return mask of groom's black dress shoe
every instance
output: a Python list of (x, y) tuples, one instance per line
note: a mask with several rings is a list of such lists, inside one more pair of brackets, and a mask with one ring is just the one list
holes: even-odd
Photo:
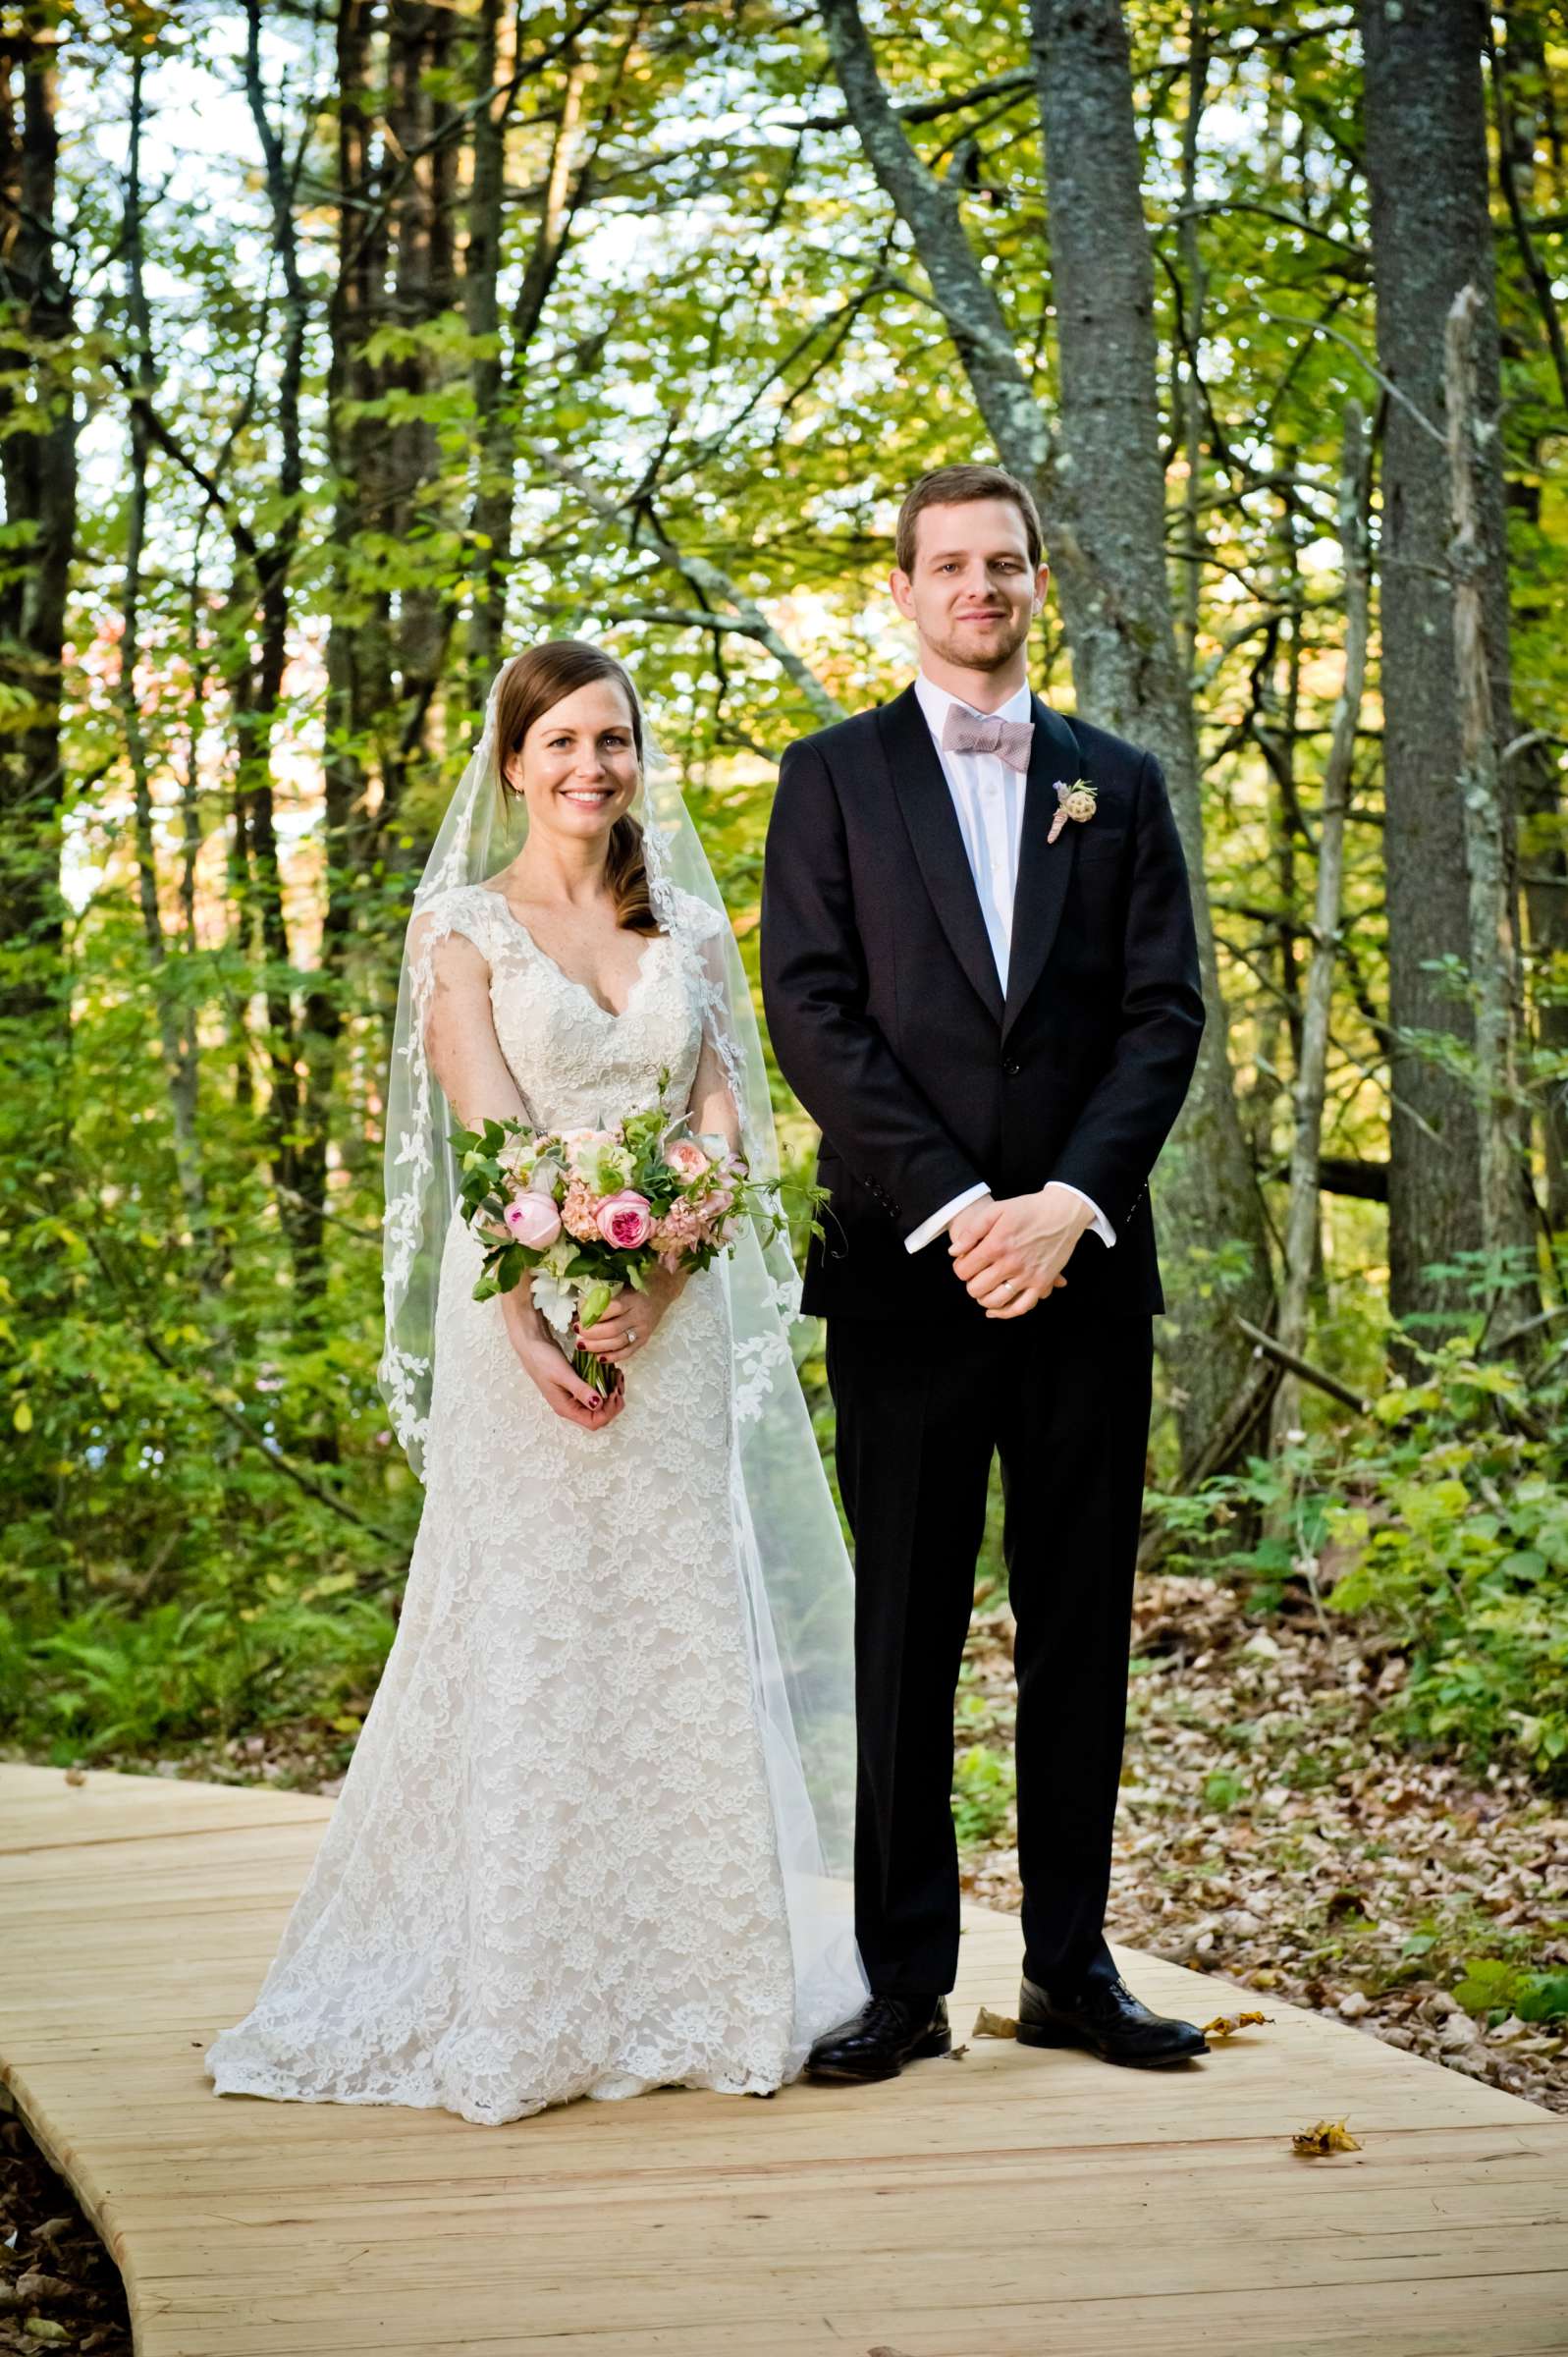
[(1181, 2020), (1156, 2015), (1137, 2000), (1119, 1977), (1089, 1983), (1076, 1991), (1049, 1993), (1024, 1977), (1021, 1986), (1017, 2037), (1020, 2044), (1042, 2047), (1081, 2046), (1113, 2062), (1140, 2067), (1162, 2067), (1186, 2061), (1211, 2051), (1201, 2030)]
[(874, 1994), (855, 2019), (823, 2035), (813, 2045), (807, 2062), (807, 2074), (813, 2078), (839, 2081), (875, 2081), (896, 2077), (906, 2061), (948, 2054), (952, 2043), (944, 1996), (912, 1998)]

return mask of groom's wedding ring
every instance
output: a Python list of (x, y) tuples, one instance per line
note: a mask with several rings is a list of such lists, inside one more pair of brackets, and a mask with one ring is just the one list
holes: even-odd
[(636, 1329), (628, 1327), (627, 1332), (627, 1339), (628, 1343), (634, 1344), (637, 1340)]

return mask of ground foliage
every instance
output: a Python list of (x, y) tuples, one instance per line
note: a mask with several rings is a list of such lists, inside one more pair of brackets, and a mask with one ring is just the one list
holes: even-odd
[[(1516, 1766), (1471, 1770), (1408, 1746), (1395, 1729), (1411, 1664), (1392, 1639), (1320, 1611), (1305, 1581), (1291, 1580), (1271, 1612), (1250, 1610), (1245, 1585), (1169, 1573), (1140, 1582), (1135, 1617), (1133, 1673), (1109, 1925), (1111, 1940), (1352, 2023), (1360, 2030), (1556, 2110), (1568, 2111), (1568, 1813)], [(966, 1890), (986, 1903), (1012, 1910), (1020, 1905), (1008, 1749), (1012, 1717), (1009, 1615), (999, 1599), (976, 1615), (960, 1691), (959, 1787)]]

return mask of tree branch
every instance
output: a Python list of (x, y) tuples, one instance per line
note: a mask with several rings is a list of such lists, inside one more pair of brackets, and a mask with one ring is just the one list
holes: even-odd
[[(536, 442), (526, 441), (519, 446), (572, 489), (603, 521), (630, 523), (629, 546), (650, 549), (664, 565), (680, 574), (701, 595), (717, 598), (733, 610), (733, 625), (767, 648), (824, 725), (844, 718), (844, 711), (761, 611), (715, 564), (681, 549), (650, 523), (629, 500), (617, 500), (600, 491), (556, 453)], [(704, 612), (701, 625), (710, 629), (717, 618)]]

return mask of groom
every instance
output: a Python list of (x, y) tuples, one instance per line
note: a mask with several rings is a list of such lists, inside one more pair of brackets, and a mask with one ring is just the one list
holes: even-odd
[(1030, 492), (1000, 468), (962, 465), (923, 476), (902, 503), (891, 590), (919, 638), (919, 678), (891, 703), (815, 734), (785, 751), (767, 844), (761, 942), (765, 1005), (780, 1068), (823, 1131), (819, 1175), (832, 1196), (808, 1257), (803, 1308), (825, 1316), (840, 1490), (855, 1541), (858, 1742), (855, 1926), (873, 1996), (858, 2019), (817, 2041), (808, 2067), (818, 2077), (878, 2080), (950, 2045), (945, 1999), (956, 1976), (960, 1901), (951, 1811), (952, 1717), (994, 1453), (1000, 1456), (1017, 1685), (1016, 1769), (1024, 1956), (1019, 2041), (1083, 2046), (1115, 2062), (1162, 2066), (1209, 2051), (1196, 2027), (1151, 2014), (1119, 1980), (1103, 1933), (1124, 1724), (1130, 1611), (1151, 1403), (1154, 1315), (1163, 1309), (1147, 1179), (1188, 1089), (1205, 1018), (1186, 869), (1162, 772), (1154, 756), (1088, 723), (1069, 724), (1029, 692), (1026, 646), (1049, 578)]

